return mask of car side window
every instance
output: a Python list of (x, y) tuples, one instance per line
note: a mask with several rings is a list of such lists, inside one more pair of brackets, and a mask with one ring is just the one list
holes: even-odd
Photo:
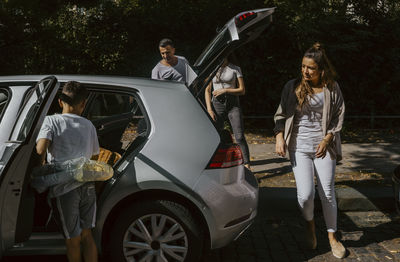
[(4, 88), (1, 88), (0, 86), (0, 122), (4, 113), (9, 99), (9, 95), (8, 91)]
[(134, 141), (139, 137), (145, 137), (148, 129), (146, 120), (141, 108), (138, 98), (135, 94), (113, 93), (106, 93), (93, 91), (90, 95), (84, 114), (93, 123), (97, 130), (100, 146), (106, 149), (123, 154), (132, 143)]
[(134, 100), (132, 96), (123, 94), (107, 93), (94, 93), (94, 97), (92, 99), (92, 105), (90, 110), (88, 113), (88, 119), (93, 120), (100, 119), (108, 117), (125, 113), (130, 112), (133, 106)]

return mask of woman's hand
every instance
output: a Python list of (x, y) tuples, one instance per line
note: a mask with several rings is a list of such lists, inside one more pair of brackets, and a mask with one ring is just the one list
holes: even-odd
[(330, 133), (328, 133), (322, 140), (319, 144), (316, 149), (316, 154), (314, 155), (318, 158), (322, 157), (323, 159), (326, 155), (327, 148), (330, 143), (333, 139), (333, 135)]
[(315, 157), (318, 158), (324, 158), (326, 155), (327, 148), (329, 143), (324, 139), (319, 143), (319, 145), (317, 147)]
[(276, 135), (276, 152), (279, 156), (284, 157), (285, 157), (286, 153), (286, 145), (285, 141), (283, 137), (283, 132), (281, 132)]
[(214, 121), (216, 121), (216, 115), (212, 109), (208, 110), (207, 110), (210, 116), (213, 120)]
[(214, 90), (212, 93), (214, 97), (217, 97), (226, 93), (227, 91), (227, 90), (223, 88), (219, 88), (221, 89)]

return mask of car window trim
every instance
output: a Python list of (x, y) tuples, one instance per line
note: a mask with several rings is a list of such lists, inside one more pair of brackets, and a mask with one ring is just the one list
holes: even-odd
[[(25, 86), (30, 86), (26, 84), (29, 83), (33, 83), (32, 87), (27, 89), (25, 93), (24, 92), (24, 97), (23, 101), (20, 106), (17, 113), (16, 120), (12, 129), (9, 140), (12, 141), (11, 138), (14, 134), (18, 122), (23, 110), (30, 99), (31, 99), (33, 92), (35, 92), (35, 87), (39, 88), (39, 83), (46, 79), (49, 79), (49, 81), (54, 81), (55, 79), (55, 85), (57, 85), (58, 81), (56, 77), (51, 75), (48, 76), (46, 76), (39, 80), (35, 82), (30, 81), (24, 82), (22, 83), (25, 83)], [(47, 103), (48, 99), (48, 97), (45, 98), (47, 99), (41, 99), (41, 102), (38, 110), (40, 110), (35, 114), (35, 118), (40, 114), (43, 103)], [(28, 139), (29, 136), (32, 130), (32, 125), (29, 131), (23, 141), (17, 140), (15, 140), (21, 143), (21, 144)], [(22, 122), (21, 126), (21, 128), (23, 124)], [(18, 138), (19, 134), (19, 132), (17, 136)], [(31, 94), (27, 93), (31, 92)], [(26, 96), (29, 95), (29, 97)]]

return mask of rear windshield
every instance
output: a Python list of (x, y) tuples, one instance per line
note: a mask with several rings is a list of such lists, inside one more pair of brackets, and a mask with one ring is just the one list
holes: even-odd
[(10, 97), (8, 92), (6, 88), (4, 88), (0, 87), (0, 121), (1, 121), (6, 108)]
[(210, 63), (212, 61), (211, 60), (215, 59), (217, 54), (221, 53), (223, 49), (227, 47), (227, 42), (228, 44), (232, 40), (231, 36), (227, 27), (224, 27), (213, 40), (205, 49), (194, 64), (195, 67), (202, 67)]
[(199, 77), (191, 84), (190, 88), (192, 92), (197, 97), (203, 96), (204, 89), (208, 83), (212, 78), (216, 72), (217, 67), (221, 65), (224, 57), (224, 53), (229, 44), (232, 40), (228, 27), (224, 27), (202, 53), (197, 60), (194, 65), (195, 70)]

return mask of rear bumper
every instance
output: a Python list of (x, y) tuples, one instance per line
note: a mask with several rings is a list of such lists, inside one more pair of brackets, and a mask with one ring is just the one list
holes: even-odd
[(256, 216), (257, 212), (258, 196), (258, 187), (257, 182), (253, 174), (246, 169), (242, 165), (236, 167), (220, 169), (205, 170), (194, 187), (194, 191), (202, 197), (206, 204), (203, 210), (205, 216), (209, 227), (211, 249), (222, 247), (228, 244), (239, 236), (244, 230), (248, 228)]

